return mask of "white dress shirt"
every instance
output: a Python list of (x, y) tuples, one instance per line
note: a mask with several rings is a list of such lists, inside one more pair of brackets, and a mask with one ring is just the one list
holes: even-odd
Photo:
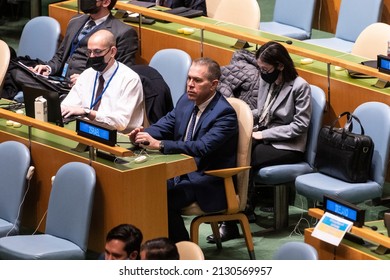
[[(105, 90), (102, 96), (100, 105), (95, 118), (96, 121), (103, 122), (114, 127), (119, 131), (126, 133), (143, 124), (144, 114), (143, 90), (140, 78), (133, 70), (121, 63), (116, 61), (103, 75), (105, 82), (104, 86)], [(91, 68), (88, 68), (80, 74), (75, 84), (65, 99), (63, 100), (62, 105), (69, 106), (79, 106), (83, 108), (92, 108), (94, 95), (93, 90), (96, 81), (95, 93), (98, 87), (98, 79), (96, 79), (96, 71)]]

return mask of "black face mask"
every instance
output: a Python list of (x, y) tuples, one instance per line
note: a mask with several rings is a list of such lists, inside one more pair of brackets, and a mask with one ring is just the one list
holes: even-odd
[(270, 84), (274, 83), (277, 79), (279, 75), (280, 71), (278, 69), (274, 69), (274, 71), (270, 73), (261, 73), (261, 78), (265, 81)]
[(96, 4), (96, 0), (79, 0), (79, 4), (80, 10), (84, 12), (86, 14), (95, 14), (99, 11), (100, 7), (97, 7)]
[(95, 71), (102, 72), (107, 66), (108, 64), (109, 63), (104, 61), (104, 56), (100, 56), (96, 57), (89, 57), (86, 64), (86, 68), (92, 67)]

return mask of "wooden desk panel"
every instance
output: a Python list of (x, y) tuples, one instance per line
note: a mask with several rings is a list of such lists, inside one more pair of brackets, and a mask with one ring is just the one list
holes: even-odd
[(304, 234), (304, 242), (309, 244), (316, 248), (320, 260), (376, 260), (380, 259), (373, 254), (369, 254), (351, 246), (341, 243), (338, 247), (311, 236), (312, 232), (313, 232), (313, 228), (308, 228), (310, 229), (305, 229)]

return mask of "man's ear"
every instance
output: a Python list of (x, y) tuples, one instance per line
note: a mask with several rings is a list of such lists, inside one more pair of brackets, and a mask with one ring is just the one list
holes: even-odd
[(103, 0), (102, 6), (104, 7), (108, 7), (111, 3), (111, 0)]
[(136, 260), (139, 254), (137, 251), (132, 251), (134, 252), (131, 252), (128, 258), (130, 259), (128, 260)]

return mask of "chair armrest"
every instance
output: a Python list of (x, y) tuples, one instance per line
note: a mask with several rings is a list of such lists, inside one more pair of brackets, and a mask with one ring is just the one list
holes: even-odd
[(222, 178), (224, 178), (224, 184), (227, 203), (227, 207), (226, 214), (231, 214), (238, 213), (239, 211), (239, 199), (235, 189), (232, 177), (243, 171), (248, 170), (252, 167), (250, 166), (245, 166), (243, 167), (239, 167), (222, 169), (206, 171), (205, 170), (205, 174), (214, 176)]
[(242, 167), (239, 167), (222, 169), (205, 171), (205, 174), (223, 178), (227, 178), (236, 175), (241, 172), (247, 170), (251, 168), (251, 166), (246, 166)]

